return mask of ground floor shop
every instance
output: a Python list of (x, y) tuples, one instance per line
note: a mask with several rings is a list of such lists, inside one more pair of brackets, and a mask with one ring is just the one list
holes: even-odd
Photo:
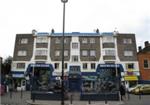
[[(69, 69), (67, 73), (66, 72), (64, 76), (65, 90), (69, 91), (88, 92), (110, 92), (118, 90), (120, 85), (121, 81), (124, 81), (125, 84), (129, 85), (133, 84), (137, 82), (137, 80), (131, 81), (131, 79), (121, 75), (124, 73), (124, 70), (121, 64), (98, 64), (95, 71), (87, 72), (83, 72), (81, 66), (79, 65), (69, 65)], [(20, 87), (24, 86), (26, 90), (31, 90), (31, 89), (35, 90), (46, 91), (55, 90), (55, 88), (57, 88), (61, 86), (61, 71), (60, 73), (56, 73), (53, 68), (52, 64), (29, 64), (27, 69), (26, 72), (25, 72), (18, 74), (16, 73), (18, 72), (14, 72), (13, 75), (14, 80), (17, 81), (18, 87)]]

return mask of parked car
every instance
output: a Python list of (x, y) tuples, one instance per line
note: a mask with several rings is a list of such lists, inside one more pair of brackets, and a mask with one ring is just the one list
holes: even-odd
[(126, 90), (130, 93), (132, 93), (134, 89), (140, 88), (142, 85), (143, 84), (138, 84), (136, 85), (131, 87)]
[(1, 84), (0, 85), (0, 95), (3, 95), (5, 92), (5, 86)]
[(142, 85), (139, 87), (132, 90), (131, 93), (136, 94), (150, 94), (150, 84), (146, 84)]

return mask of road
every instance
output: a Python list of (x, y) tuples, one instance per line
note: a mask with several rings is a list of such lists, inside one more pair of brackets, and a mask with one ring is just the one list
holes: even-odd
[(123, 105), (150, 105), (150, 95), (140, 95), (142, 96), (138, 95), (130, 95), (129, 100), (127, 95), (127, 99), (125, 100)]

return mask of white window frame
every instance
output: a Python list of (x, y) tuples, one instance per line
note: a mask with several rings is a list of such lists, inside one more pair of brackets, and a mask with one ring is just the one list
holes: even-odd
[(28, 42), (28, 38), (22, 38), (20, 43), (23, 44), (27, 44)]
[[(143, 68), (145, 69), (149, 69), (150, 67), (150, 63), (148, 59), (146, 59), (143, 60)], [(144, 62), (146, 60), (147, 61), (148, 67), (145, 67), (145, 63)]]
[[(58, 63), (54, 63), (54, 67), (56, 70), (59, 69), (60, 64)], [(56, 67), (56, 65), (57, 65), (57, 66)]]
[(88, 39), (87, 38), (83, 38), (82, 41), (83, 44), (87, 44), (88, 43)]
[(25, 50), (19, 50), (17, 54), (19, 56), (27, 56), (27, 51)]
[(48, 43), (48, 38), (46, 37), (38, 36), (36, 39), (36, 43)]
[(114, 42), (114, 37), (112, 36), (103, 36), (103, 42), (105, 43), (109, 43), (112, 42), (110, 43)]
[(124, 56), (133, 56), (133, 51), (124, 51)]
[(60, 50), (56, 50), (55, 52), (55, 56), (60, 56)]
[[(135, 67), (134, 63), (126, 63), (126, 69), (134, 69)], [(133, 68), (129, 68), (129, 65), (133, 65)]]
[(95, 38), (90, 38), (90, 43), (93, 44), (95, 43)]
[(96, 56), (96, 50), (90, 50), (90, 56)]
[[(92, 70), (96, 68), (96, 64), (95, 63), (91, 63), (91, 68)], [(94, 64), (94, 68), (92, 68), (92, 64)]]
[(132, 39), (130, 38), (124, 38), (123, 41), (124, 44), (132, 44)]
[(69, 51), (67, 50), (64, 51), (64, 56), (68, 56), (69, 55)]
[(86, 50), (82, 50), (82, 56), (88, 56), (88, 51)]
[(79, 48), (79, 44), (77, 43), (72, 43), (72, 49), (78, 49)]
[[(83, 67), (81, 67), (85, 70), (88, 69), (88, 63), (83, 63)], [(86, 66), (86, 67), (85, 68), (85, 66)]]
[(68, 42), (68, 38), (64, 38), (64, 43), (67, 44)]
[(72, 55), (72, 61), (74, 62), (78, 62), (79, 61), (79, 57), (74, 55), (73, 57)]
[[(25, 63), (17, 63), (16, 66), (17, 69), (24, 69), (25, 68)], [(21, 65), (22, 66), (21, 64), (23, 64), (23, 67), (17, 67)], [(20, 64), (20, 65), (19, 64)]]
[(57, 44), (61, 43), (61, 41), (58, 37), (57, 39), (56, 37), (55, 42)]
[(106, 50), (105, 51), (105, 55), (108, 56), (115, 56), (116, 53), (115, 50), (108, 49)]
[(35, 56), (47, 56), (48, 51), (46, 50), (48, 49), (37, 49), (35, 52)]
[(67, 69), (68, 67), (68, 63), (64, 63), (64, 69)]

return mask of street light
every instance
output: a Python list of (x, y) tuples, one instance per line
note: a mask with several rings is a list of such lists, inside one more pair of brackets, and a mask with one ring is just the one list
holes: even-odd
[(61, 1), (63, 4), (63, 30), (62, 43), (62, 70), (61, 83), (61, 105), (64, 105), (64, 40), (65, 26), (65, 3), (69, 2), (67, 1), (69, 0), (61, 0)]

